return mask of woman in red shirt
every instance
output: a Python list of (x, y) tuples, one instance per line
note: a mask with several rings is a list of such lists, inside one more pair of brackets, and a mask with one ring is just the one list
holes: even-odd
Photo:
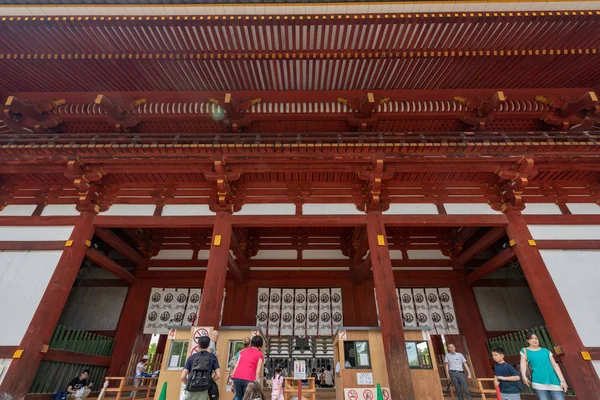
[(251, 347), (243, 350), (240, 353), (232, 375), (236, 397), (243, 399), (245, 394), (246, 389), (249, 384), (254, 381), (259, 382), (262, 375), (262, 367), (264, 363), (264, 356), (261, 350), (263, 343), (263, 338), (260, 336), (254, 336), (251, 340)]

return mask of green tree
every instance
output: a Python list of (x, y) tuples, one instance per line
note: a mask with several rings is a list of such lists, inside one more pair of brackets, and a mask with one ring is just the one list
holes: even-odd
[(149, 359), (149, 363), (152, 363), (154, 359), (154, 357), (156, 353), (157, 345), (156, 343), (151, 343), (148, 350)]

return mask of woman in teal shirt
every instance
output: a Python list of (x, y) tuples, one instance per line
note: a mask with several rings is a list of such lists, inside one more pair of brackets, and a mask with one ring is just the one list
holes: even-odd
[[(539, 338), (532, 332), (528, 332), (526, 337), (530, 347), (521, 349), (521, 355), (520, 368), (524, 384), (531, 387), (539, 400), (565, 400), (564, 394), (568, 388), (567, 384), (560, 368), (554, 359), (552, 353), (547, 349), (539, 347)], [(532, 370), (531, 382), (527, 377), (527, 364), (529, 364)]]

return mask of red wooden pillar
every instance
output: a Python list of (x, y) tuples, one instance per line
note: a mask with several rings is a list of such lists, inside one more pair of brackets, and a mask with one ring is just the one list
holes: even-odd
[(378, 307), (379, 309), (381, 329), (391, 393), (391, 398), (411, 400), (415, 399), (411, 376), (405, 344), (401, 314), (398, 303), (393, 272), (382, 215), (379, 211), (368, 211), (367, 216), (367, 228), (369, 247)]
[[(480, 378), (491, 377), (493, 375), (490, 362), (491, 355), (489, 353), (485, 341), (487, 338), (487, 333), (471, 286), (466, 282), (465, 278), (460, 278), (455, 287), (451, 288), (452, 293), (455, 304), (455, 308), (460, 332), (465, 337), (474, 371), (476, 376)], [(462, 344), (457, 344), (458, 349)]]
[(164, 352), (166, 348), (166, 346), (168, 335), (163, 335), (165, 334), (161, 335), (160, 334), (156, 349), (156, 355), (164, 355)]
[(125, 376), (127, 369), (135, 344), (136, 340), (142, 329), (151, 292), (151, 286), (138, 279), (135, 285), (131, 286), (128, 291), (120, 317), (115, 336), (115, 346), (112, 355), (111, 364), (107, 372), (107, 376)]
[(344, 283), (341, 288), (342, 290), (343, 314), (343, 326), (358, 326), (357, 321), (356, 315), (356, 311), (354, 306), (355, 302), (354, 297), (354, 291), (352, 283)]
[(585, 350), (582, 342), (539, 251), (534, 242), (526, 223), (519, 211), (510, 211), (506, 213), (509, 223), (506, 229), (509, 238), (515, 242), (513, 247), (534, 297), (556, 345), (562, 346), (564, 353), (562, 360), (572, 385), (579, 399), (597, 399), (600, 392), (600, 380), (591, 362), (583, 360), (580, 352)]
[(200, 309), (198, 321), (198, 326), (210, 326), (216, 328), (220, 327), (219, 326), (223, 304), (223, 294), (225, 286), (232, 231), (231, 218), (231, 213), (219, 211), (216, 215), (207, 269), (205, 277), (203, 294)]
[(94, 233), (94, 225), (95, 214), (90, 212), (83, 212), (75, 225), (70, 237), (71, 245), (65, 248), (35, 313), (21, 342), (19, 348), (24, 351), (21, 358), (13, 360), (0, 387), (0, 392), (11, 393), (16, 400), (23, 399), (30, 387), (43, 356), (42, 350), (44, 345), (48, 345), (70, 293)]

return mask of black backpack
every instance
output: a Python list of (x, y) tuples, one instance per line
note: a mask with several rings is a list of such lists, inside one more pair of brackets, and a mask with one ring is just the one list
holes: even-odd
[(207, 352), (201, 352), (193, 359), (192, 370), (188, 373), (186, 390), (190, 392), (200, 392), (207, 391), (211, 385), (212, 378), (211, 363), (211, 354)]

